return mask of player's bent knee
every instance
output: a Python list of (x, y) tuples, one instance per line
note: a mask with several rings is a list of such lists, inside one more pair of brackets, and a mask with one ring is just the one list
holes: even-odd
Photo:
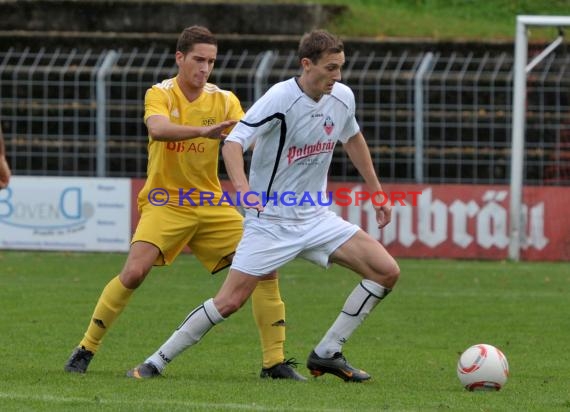
[(124, 286), (128, 288), (133, 289), (137, 288), (143, 282), (150, 270), (149, 268), (146, 268), (142, 265), (131, 265), (122, 271), (120, 275), (120, 279)]
[(379, 275), (379, 279), (378, 283), (385, 287), (389, 288), (393, 288), (399, 278), (400, 274), (400, 269), (397, 263), (394, 261), (388, 266), (383, 264), (383, 268), (377, 272)]
[(398, 281), (400, 274), (400, 270), (399, 266), (395, 261), (392, 266), (389, 270), (386, 275), (392, 284), (393, 285)]
[(239, 299), (234, 298), (230, 298), (215, 302), (217, 308), (219, 312), (224, 318), (228, 317), (239, 310), (243, 306), (245, 302)]

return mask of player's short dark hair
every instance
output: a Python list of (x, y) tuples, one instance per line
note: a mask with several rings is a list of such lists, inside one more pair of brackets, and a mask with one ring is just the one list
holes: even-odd
[(342, 41), (336, 36), (325, 30), (314, 30), (308, 33), (307, 33), (301, 38), (298, 50), (299, 61), (304, 58), (309, 58), (313, 63), (317, 63), (318, 61), (323, 55), (333, 53), (339, 53), (344, 51), (344, 46)]
[(217, 45), (217, 40), (213, 34), (207, 28), (202, 26), (195, 25), (186, 28), (183, 30), (178, 39), (176, 50), (181, 52), (185, 54), (192, 50), (195, 44), (208, 44)]

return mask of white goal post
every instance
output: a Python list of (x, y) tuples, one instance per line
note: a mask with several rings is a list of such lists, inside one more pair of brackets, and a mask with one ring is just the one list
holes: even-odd
[(570, 26), (570, 16), (529, 16), (523, 15), (517, 17), (515, 43), (514, 76), (512, 118), (511, 172), (510, 181), (510, 230), (509, 259), (516, 261), (520, 260), (521, 237), (524, 232), (523, 224), (522, 209), (523, 169), (526, 123), (526, 100), (527, 74), (550, 53), (561, 44), (563, 39), (561, 35), (540, 53), (528, 64), (528, 27), (533, 26), (551, 26), (555, 27)]

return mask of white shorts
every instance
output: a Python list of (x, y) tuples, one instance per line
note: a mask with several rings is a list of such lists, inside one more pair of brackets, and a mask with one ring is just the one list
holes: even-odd
[(297, 257), (303, 258), (323, 267), (328, 267), (330, 255), (343, 244), (349, 240), (361, 228), (346, 221), (331, 211), (327, 212), (306, 223), (285, 224), (249, 215), (245, 219), (243, 236), (237, 248), (231, 267), (244, 273), (257, 276), (265, 275), (281, 267)]

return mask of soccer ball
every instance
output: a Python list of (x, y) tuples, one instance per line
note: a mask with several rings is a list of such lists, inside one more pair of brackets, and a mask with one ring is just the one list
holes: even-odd
[(509, 368), (507, 360), (505, 356), (500, 350), (493, 346), (488, 344), (478, 344), (470, 347), (461, 354), (457, 366), (457, 375), (462, 385), (469, 391), (498, 391), (503, 387), (507, 380), (509, 373)]

